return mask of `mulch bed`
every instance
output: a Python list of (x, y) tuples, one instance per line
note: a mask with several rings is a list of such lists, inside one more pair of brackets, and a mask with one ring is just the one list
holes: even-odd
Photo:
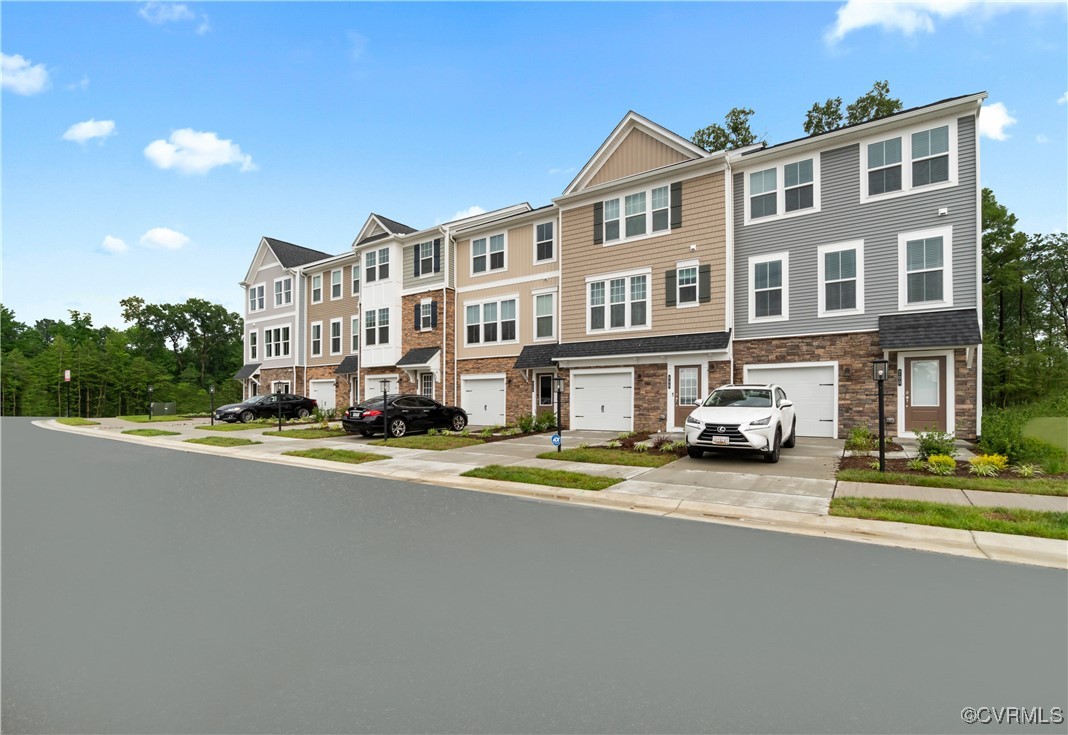
[[(878, 462), (878, 455), (874, 456), (847, 456), (839, 459), (839, 469), (849, 469), (868, 470), (872, 469), (871, 462)], [(905, 459), (892, 459), (888, 458), (885, 463), (887, 471), (901, 473), (909, 475), (931, 477), (936, 476), (925, 470), (910, 470), (907, 464), (909, 460)], [(956, 471), (953, 476), (965, 478), (978, 476), (969, 473), (970, 464), (966, 461), (958, 460)], [(1029, 478), (1021, 478), (1010, 472), (1001, 473), (1000, 477), (1026, 482)], [(1041, 475), (1038, 479), (1068, 479), (1068, 474), (1060, 474), (1058, 475)]]

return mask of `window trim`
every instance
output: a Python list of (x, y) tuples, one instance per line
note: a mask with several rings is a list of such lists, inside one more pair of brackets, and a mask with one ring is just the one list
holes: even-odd
[[(675, 181), (649, 183), (642, 187), (618, 192), (595, 202), (601, 206), (602, 215), (601, 230), (601, 247), (608, 247), (623, 243), (629, 243), (670, 234), (673, 230), (671, 222), (672, 193), (671, 188)], [(626, 223), (628, 216), (626, 212), (626, 198), (639, 194), (645, 194), (645, 206), (644, 215), (646, 219), (645, 233), (626, 236)], [(653, 191), (666, 187), (668, 191), (668, 204), (666, 208), (668, 215), (668, 226), (661, 230), (653, 231)], [(609, 241), (605, 236), (605, 224), (610, 220), (604, 219), (604, 204), (613, 201), (619, 201), (618, 218), (610, 221), (619, 222), (619, 236)]]
[[(701, 298), (700, 287), (701, 283), (700, 262), (696, 258), (684, 261), (677, 261), (675, 271), (675, 284), (676, 294), (675, 309), (689, 309), (701, 306)], [(679, 271), (685, 268), (693, 268), (695, 271), (695, 281), (693, 285), (695, 296), (693, 301), (684, 303), (681, 300), (681, 285), (679, 275)]]
[[(274, 304), (275, 308), (292, 304), (292, 277), (281, 277), (273, 280), (275, 302)], [(277, 285), (282, 284), (281, 292), (278, 291)], [(288, 290), (286, 287), (288, 284)]]
[[(311, 275), (311, 286), (309, 291), (310, 295), (310, 303), (315, 304), (319, 304), (323, 303), (323, 273), (319, 273)], [(319, 285), (318, 287), (319, 295), (318, 299), (316, 299), (316, 279), (318, 279)]]
[[(959, 185), (959, 173), (958, 127), (956, 118), (924, 122), (902, 127), (863, 139), (859, 143), (860, 204), (882, 201), (921, 192), (933, 191)], [(916, 186), (912, 185), (912, 134), (948, 126), (949, 150), (948, 177), (946, 181)], [(891, 139), (897, 137), (901, 137), (902, 177), (901, 190), (877, 194), (868, 195), (868, 145)]]
[(433, 323), (433, 302), (431, 298), (421, 299), (418, 305), (420, 310), (420, 325), (418, 331), (423, 332), (433, 330), (432, 321)]
[[(497, 232), (490, 233), (477, 237), (472, 237), (469, 243), (470, 254), (469, 261), (469, 267), (470, 277), (477, 278), (507, 272), (508, 268), (508, 254), (509, 250), (508, 243), (508, 231), (505, 230)], [(499, 235), (502, 236), (503, 247), (504, 263), (501, 268), (491, 268), (491, 252), (490, 247), (492, 238)], [(477, 240), (484, 240), (486, 243), (486, 270), (479, 272), (475, 272), (474, 267), (475, 254), (474, 253), (474, 245)]]
[(362, 257), (361, 261), (351, 266), (350, 280), (352, 296), (358, 296), (361, 288), (362, 264)]
[[(369, 308), (364, 313), (364, 322), (362, 326), (365, 335), (368, 330), (373, 329), (375, 338), (373, 342), (366, 340), (366, 344), (370, 347), (375, 347), (390, 346), (392, 336), (389, 331), (391, 327), (391, 311), (390, 307), (384, 307), (380, 308)], [(384, 341), (381, 339), (383, 326), (387, 331), (387, 339)], [(371, 316), (373, 320), (373, 326), (368, 326), (367, 321), (367, 316)], [(384, 326), (382, 323), (381, 316), (384, 311), (386, 318)]]
[[(521, 344), (521, 318), (520, 297), (518, 293), (467, 301), (464, 301), (462, 305), (463, 320), (462, 324), (463, 334), (463, 343), (465, 348), (495, 347), (501, 345)], [(515, 338), (510, 340), (501, 339), (502, 329), (501, 304), (508, 301), (515, 301)], [(483, 328), (485, 324), (483, 306), (492, 303), (497, 303), (497, 316), (496, 321), (498, 338), (489, 342), (484, 341), (485, 333)], [(480, 342), (468, 342), (468, 332), (467, 309), (471, 306), (479, 306), (479, 314)]]
[[(649, 331), (653, 328), (652, 269), (648, 267), (639, 269), (633, 269), (626, 271), (586, 276), (584, 285), (585, 325), (587, 335), (620, 334), (618, 333)], [(610, 313), (609, 309), (611, 305), (610, 281), (621, 278), (626, 279), (626, 314), (628, 326), (614, 328), (610, 326)], [(637, 276), (646, 276), (646, 324), (641, 326), (629, 326), (631, 311), (631, 279)], [(600, 329), (592, 329), (591, 324), (592, 308), (590, 302), (590, 283), (605, 282), (605, 327)]]
[(350, 317), (350, 328), (352, 332), (350, 342), (350, 354), (359, 354), (360, 321), (360, 317), (358, 314)]
[[(265, 287), (265, 281), (249, 286), (248, 295), (249, 297), (246, 302), (247, 313), (251, 313), (260, 312), (266, 310)], [(256, 294), (255, 298), (258, 303), (263, 304), (254, 308), (252, 307), (253, 294)], [(263, 292), (257, 294), (257, 290)]]
[[(343, 299), (343, 268), (338, 268), (330, 270), (330, 301)], [(336, 285), (338, 295), (334, 297), (334, 291)], [(337, 282), (335, 285), (334, 281), (335, 273), (337, 277)]]
[(552, 381), (557, 377), (556, 372), (550, 372), (542, 371), (535, 373), (534, 379), (534, 388), (535, 392), (534, 399), (535, 412), (540, 412), (546, 410), (553, 410), (556, 404), (555, 397), (555, 383), (550, 381), (549, 399), (548, 403), (541, 403), (540, 381), (545, 377)]
[[(310, 322), (309, 329), (309, 353), (310, 357), (323, 357), (322, 343), (322, 321)], [(316, 328), (318, 328), (318, 338), (319, 346), (317, 351), (315, 346), (316, 338)]]
[[(541, 265), (556, 262), (558, 258), (557, 218), (553, 218), (531, 223), (533, 244), (532, 253), (534, 265)], [(551, 240), (552, 248), (552, 257), (543, 259), (538, 259), (538, 246), (539, 242), (544, 242), (538, 240), (538, 227), (547, 224), (552, 225), (553, 233)]]
[[(291, 347), (291, 341), (293, 332), (292, 327), (292, 323), (288, 324), (264, 328), (265, 359), (277, 359), (288, 357), (292, 354)], [(279, 354), (267, 354), (267, 352), (274, 352), (273, 347), (275, 343), (272, 338), (270, 333), (277, 329), (279, 333)], [(286, 339), (282, 340), (282, 330), (287, 330)], [(268, 345), (273, 349), (267, 350)]]
[[(420, 373), (419, 374), (419, 391), (418, 395), (435, 401), (435, 382), (433, 372), (425, 371)], [(430, 379), (430, 394), (428, 395), (425, 391), (425, 381), (428, 376)]]
[[(898, 233), (898, 311), (919, 311), (944, 308), (953, 306), (953, 226), (946, 226)], [(907, 298), (907, 242), (931, 237), (943, 237), (943, 299), (938, 301), (926, 301), (909, 304)]]
[(251, 329), (248, 333), (248, 359), (250, 363), (259, 359), (259, 330), (255, 329)]
[[(777, 221), (821, 212), (821, 155), (818, 151), (806, 154), (793, 156), (776, 161), (773, 165), (763, 164), (755, 165), (751, 168), (741, 171), (743, 180), (743, 226)], [(800, 162), (811, 159), (813, 164), (813, 206), (789, 212), (785, 211), (786, 197), (785, 166)], [(751, 218), (750, 197), (750, 174), (772, 169), (776, 169), (776, 214), (755, 218)]]
[[(364, 252), (361, 258), (361, 266), (364, 271), (364, 282), (369, 283), (377, 283), (391, 279), (390, 270), (390, 266), (392, 259), (390, 255), (390, 248), (388, 247), (371, 249)], [(368, 267), (367, 262), (368, 256), (374, 256), (376, 262)], [(373, 279), (366, 276), (373, 270), (375, 276)], [(384, 264), (381, 257), (384, 253), (387, 256)], [(386, 275), (383, 277), (382, 270), (384, 265), (386, 269)]]
[[(557, 337), (557, 288), (543, 289), (535, 290), (531, 292), (532, 306), (532, 330), (531, 334), (534, 342), (556, 341)], [(538, 320), (537, 307), (538, 299), (544, 296), (550, 296), (552, 300), (552, 306), (550, 316), (552, 320), (552, 331), (550, 335), (546, 337), (538, 337)]]
[[(343, 330), (343, 318), (332, 318), (330, 321), (330, 350), (329, 355), (339, 355), (343, 354), (344, 337)], [(338, 333), (337, 338), (338, 349), (334, 351), (334, 339), (333, 330), (335, 323), (338, 327)]]
[[(817, 279), (818, 293), (817, 314), (818, 318), (865, 314), (864, 287), (864, 239), (817, 246)], [(830, 310), (826, 308), (825, 253), (846, 251), (851, 249), (856, 250), (856, 306), (851, 309)]]
[[(761, 323), (785, 321), (789, 321), (789, 251), (783, 251), (775, 253), (748, 257), (748, 323), (756, 324)], [(782, 261), (782, 311), (781, 315), (759, 317), (755, 317), (755, 265), (772, 261)]]
[[(422, 278), (435, 275), (437, 273), (434, 269), (434, 239), (427, 241), (414, 244), (414, 258), (420, 262), (420, 273), (418, 278)], [(425, 257), (421, 257), (420, 253), (423, 246), (429, 246), (429, 256)], [(429, 260), (429, 268), (423, 268), (423, 262)]]

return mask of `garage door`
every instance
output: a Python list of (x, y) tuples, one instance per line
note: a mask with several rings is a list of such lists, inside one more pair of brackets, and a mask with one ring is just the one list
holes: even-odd
[(572, 373), (572, 410), (572, 428), (577, 429), (619, 431), (631, 431), (633, 427), (633, 378), (630, 372), (612, 372), (608, 373)]
[(834, 364), (820, 365), (761, 367), (749, 366), (745, 367), (745, 379), (747, 383), (773, 383), (781, 386), (795, 406), (798, 436), (827, 437), (832, 438), (836, 437), (835, 409), (837, 388), (836, 383), (837, 368)]
[(466, 376), (461, 378), (462, 395), (461, 406), (467, 413), (470, 424), (481, 426), (505, 425), (505, 378), (501, 376)]
[(316, 400), (319, 408), (323, 410), (333, 409), (336, 405), (335, 384), (334, 380), (311, 380), (309, 386), (309, 397)]
[(365, 385), (364, 400), (369, 400), (382, 395), (382, 386), (381, 381), (384, 379), (388, 380), (388, 386), (387, 390), (389, 394), (394, 394), (398, 392), (398, 377), (394, 375), (370, 375), (365, 377)]

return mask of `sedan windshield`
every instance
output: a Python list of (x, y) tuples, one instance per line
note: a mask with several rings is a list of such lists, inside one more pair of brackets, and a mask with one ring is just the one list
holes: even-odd
[(702, 406), (709, 407), (736, 407), (767, 408), (772, 406), (771, 390), (765, 389), (749, 389), (731, 388), (714, 391)]
[(248, 399), (245, 403), (252, 405), (264, 403), (270, 396), (266, 395), (259, 395)]

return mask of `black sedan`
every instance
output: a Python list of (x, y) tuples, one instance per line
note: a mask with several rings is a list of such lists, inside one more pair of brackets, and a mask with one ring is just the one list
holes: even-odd
[(258, 418), (264, 418), (268, 419), (277, 418), (279, 413), (279, 400), (281, 400), (281, 413), (284, 418), (307, 418), (317, 407), (317, 400), (297, 395), (285, 394), (267, 394), (252, 397), (241, 403), (229, 404), (216, 408), (215, 419), (229, 423), (240, 421), (246, 423)]
[(342, 420), (343, 429), (348, 433), (369, 436), (374, 433), (383, 433), (388, 413), (389, 437), (400, 437), (411, 431), (425, 431), (431, 429), (450, 429), (458, 431), (464, 428), (468, 422), (467, 415), (461, 408), (443, 405), (432, 399), (416, 395), (389, 395), (384, 410), (383, 397), (375, 397), (347, 410)]

